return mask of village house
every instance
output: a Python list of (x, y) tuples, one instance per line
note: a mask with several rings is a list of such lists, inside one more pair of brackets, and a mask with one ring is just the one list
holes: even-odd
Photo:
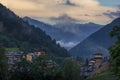
[(93, 76), (102, 72), (108, 70), (110, 66), (110, 62), (108, 61), (110, 61), (108, 57), (104, 57), (104, 55), (100, 52), (96, 52), (98, 53), (95, 53), (91, 59), (89, 59), (87, 64), (83, 65), (82, 69), (82, 73), (81, 74), (85, 76)]
[(27, 60), (27, 61), (31, 61), (35, 58), (35, 54), (33, 53), (26, 53), (28, 54), (24, 54), (23, 58)]
[[(16, 63), (21, 61), (22, 59), (26, 59), (28, 61), (32, 62), (33, 60), (34, 59), (42, 55), (48, 55), (44, 52), (46, 51), (40, 50), (42, 51), (39, 50), (37, 51), (36, 51), (33, 53), (25, 53), (21, 51), (9, 51), (6, 53), (7, 61), (11, 69), (12, 65), (13, 67), (15, 63), (16, 65)], [(49, 59), (50, 60), (46, 60), (47, 66), (45, 67), (50, 69), (57, 65), (53, 60)]]
[(22, 51), (8, 51), (6, 54), (8, 64), (10, 65), (14, 65), (16, 63), (21, 61), (23, 53)]
[(46, 52), (42, 50), (36, 50), (35, 52), (31, 53), (24, 54), (23, 58), (24, 58), (29, 61), (31, 61), (37, 57), (41, 56), (42, 55), (46, 55)]
[(35, 58), (41, 55), (45, 55), (46, 53), (43, 51), (36, 51), (33, 53), (25, 53), (21, 51), (17, 50), (19, 51), (10, 51), (6, 52), (7, 61), (9, 65), (13, 65), (18, 62), (20, 62), (23, 58), (29, 61), (31, 61)]
[(46, 52), (43, 50), (36, 50), (34, 53), (36, 57), (39, 57), (41, 55), (46, 55)]
[(94, 54), (95, 64), (97, 70), (101, 65), (103, 60), (103, 56), (104, 57), (102, 53), (98, 52), (99, 53)]

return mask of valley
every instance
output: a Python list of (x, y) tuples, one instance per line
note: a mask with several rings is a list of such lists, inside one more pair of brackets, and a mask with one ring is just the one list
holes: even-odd
[(48, 1), (42, 0), (1, 0), (0, 3), (0, 80), (120, 80), (120, 7), (119, 0), (112, 1), (112, 0), (107, 1), (101, 0), (46, 0)]

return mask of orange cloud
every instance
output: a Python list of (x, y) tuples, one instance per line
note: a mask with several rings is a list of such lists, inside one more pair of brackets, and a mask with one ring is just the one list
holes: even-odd
[[(102, 22), (106, 23), (110, 21), (111, 21), (111, 19), (105, 15), (103, 15), (103, 13), (109, 10), (114, 12), (115, 11), (117, 10), (114, 8), (103, 6), (96, 0), (70, 0), (70, 1), (68, 5), (64, 5), (66, 4), (66, 1), (64, 0), (1, 0), (1, 4), (2, 3), (12, 10), (17, 14), (18, 14), (18, 15), (23, 17), (24, 16), (39, 17), (45, 18), (56, 17), (60, 16), (62, 14), (66, 14), (78, 20), (81, 20), (95, 22), (99, 23)], [(74, 4), (78, 6), (71, 5), (73, 6), (70, 5), (70, 4)], [(90, 16), (86, 16), (87, 13)], [(101, 16), (96, 16), (99, 15)]]

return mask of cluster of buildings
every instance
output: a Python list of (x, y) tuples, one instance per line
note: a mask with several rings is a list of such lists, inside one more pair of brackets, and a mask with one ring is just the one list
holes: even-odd
[[(32, 62), (32, 60), (42, 55), (47, 55), (45, 51), (41, 50), (40, 51), (36, 51), (33, 53), (25, 53), (22, 51), (9, 51), (6, 53), (7, 61), (10, 66), (12, 66), (18, 62), (19, 62), (23, 59), (27, 59), (25, 60)], [(51, 60), (48, 60), (47, 62), (48, 66), (47, 64), (48, 68), (52, 68), (54, 66), (55, 62)]]
[(8, 51), (6, 54), (8, 64), (11, 65), (15, 64), (16, 62), (20, 62), (23, 58), (29, 61), (31, 61), (35, 58), (41, 55), (45, 55), (45, 52), (43, 51), (37, 51), (33, 53), (25, 53), (22, 51)]
[(81, 72), (82, 70), (81, 75), (82, 75), (86, 77), (89, 77), (87, 76), (91, 77), (105, 71), (109, 69), (110, 67), (110, 58), (108, 57), (104, 57), (102, 53), (98, 52), (94, 54), (92, 58), (87, 61), (86, 62), (82, 67)]
[(17, 62), (20, 62), (22, 60), (23, 56), (23, 52), (21, 51), (11, 51), (6, 53), (7, 61), (9, 65), (13, 65)]

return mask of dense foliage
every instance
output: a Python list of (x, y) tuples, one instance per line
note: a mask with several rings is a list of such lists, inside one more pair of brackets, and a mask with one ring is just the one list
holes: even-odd
[(50, 57), (46, 56), (42, 55), (44, 56), (40, 56), (35, 59), (31, 62), (24, 60), (23, 60), (20, 62), (14, 65), (15, 66), (11, 69), (12, 74), (10, 76), (9, 80), (79, 80), (80, 78), (80, 67), (78, 62), (77, 64), (77, 62), (70, 59), (66, 59), (62, 65), (60, 65), (56, 63), (52, 66), (54, 67), (48, 67), (48, 62), (46, 61), (53, 60)]
[(22, 20), (22, 19), (17, 16), (12, 12), (1, 4), (0, 5), (0, 23), (4, 26), (0, 26), (0, 44), (5, 47), (9, 48), (14, 47), (14, 48), (18, 48), (25, 51), (32, 51), (36, 49), (45, 49), (48, 53), (58, 56), (63, 56), (61, 57), (65, 56), (63, 57), (69, 56), (68, 51), (63, 48), (61, 48), (59, 44), (56, 44), (56, 41), (51, 39), (51, 37), (47, 35), (46, 34), (45, 32), (40, 29), (33, 26), (31, 26), (26, 22)]
[(80, 78), (80, 64), (77, 62), (73, 60), (69, 59), (65, 59), (64, 63), (63, 64), (62, 71), (63, 69), (63, 75), (65, 76), (65, 80), (79, 80)]
[(6, 75), (7, 77), (7, 71), (8, 65), (7, 67), (7, 62), (5, 54), (5, 52), (4, 48), (0, 46), (0, 80), (6, 80), (7, 79)]
[(113, 65), (113, 69), (115, 70), (113, 70), (117, 75), (119, 78), (119, 80), (120, 80), (120, 26), (115, 26), (111, 32), (111, 36), (115, 37), (116, 39), (117, 37), (117, 41), (111, 46), (110, 51), (112, 59)]

